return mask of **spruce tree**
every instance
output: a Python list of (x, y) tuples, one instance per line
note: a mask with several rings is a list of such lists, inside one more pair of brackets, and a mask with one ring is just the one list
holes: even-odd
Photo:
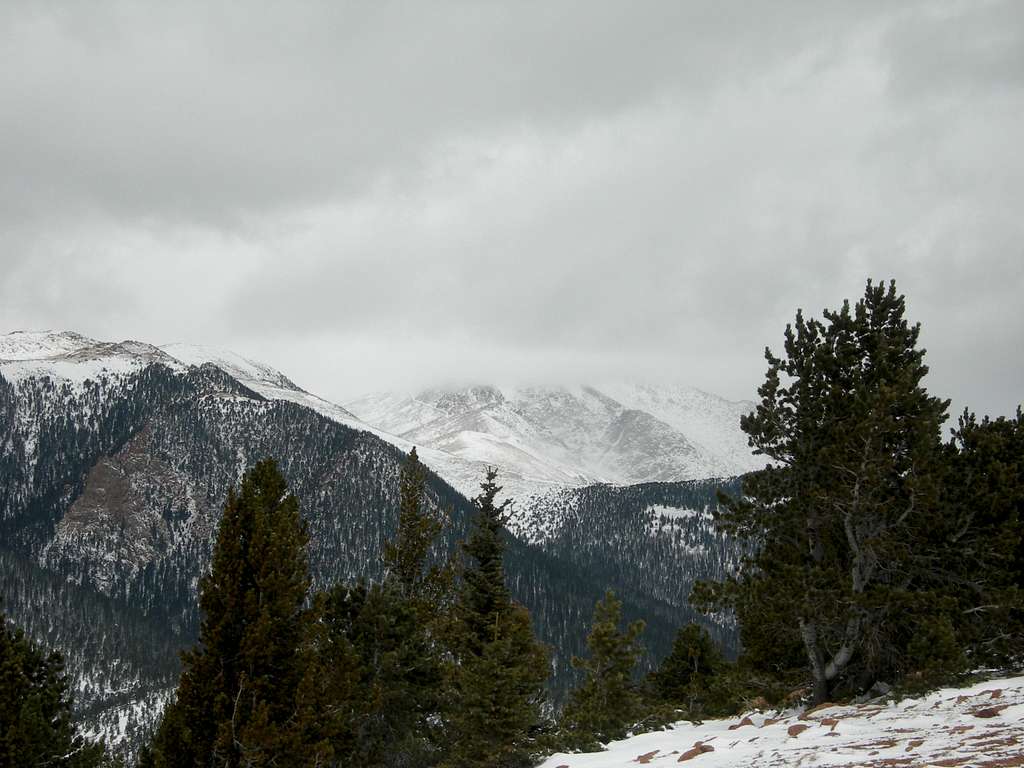
[(633, 621), (624, 629), (620, 628), (622, 603), (608, 590), (603, 600), (596, 603), (590, 632), (586, 640), (589, 655), (585, 658), (573, 657), (572, 665), (584, 673), (583, 683), (571, 693), (562, 715), (561, 728), (565, 745), (573, 749), (592, 749), (613, 740), (624, 738), (630, 728), (640, 719), (642, 712), (642, 698), (640, 688), (634, 679), (635, 667), (644, 650), (639, 640), (645, 626), (642, 620)]
[(62, 657), (56, 652), (46, 654), (21, 631), (10, 625), (5, 614), (0, 610), (0, 768), (14, 768), (22, 766), (53, 766), (63, 768), (90, 768), (104, 764), (104, 746), (99, 743), (92, 743), (76, 732), (72, 717), (72, 703)]
[(413, 448), (400, 472), (398, 529), (394, 539), (384, 546), (385, 577), (381, 583), (340, 584), (317, 596), (317, 620), (312, 637), (318, 671), (313, 694), (320, 712), (316, 736), (330, 745), (333, 763), (367, 768), (404, 767), (425, 768), (437, 761), (441, 696), (444, 664), (441, 628), (450, 582), (450, 568), (428, 561), (444, 525), (444, 517), (431, 513), (425, 494), (426, 471)]
[(426, 621), (440, 609), (450, 585), (450, 570), (442, 565), (429, 563), (430, 554), (445, 526), (444, 515), (430, 512), (425, 494), (426, 470), (420, 461), (414, 446), (401, 467), (399, 490), (399, 515), (397, 532), (394, 540), (386, 544), (384, 551), (386, 578), (400, 594), (414, 603)]
[(549, 674), (547, 649), (535, 640), (527, 610), (511, 600), (504, 573), (504, 518), (509, 502), (495, 503), (501, 489), (496, 483), (496, 471), (489, 468), (479, 496), (474, 501), (477, 509), (471, 533), (462, 547), (466, 558), (455, 603), (450, 642), (453, 657), (446, 725), (451, 741), (444, 765), (450, 768), (523, 768), (530, 765), (537, 748), (532, 732), (540, 724), (543, 686)]
[(805, 319), (801, 311), (785, 334), (785, 358), (765, 350), (769, 366), (756, 411), (740, 420), (752, 446), (773, 463), (743, 480), (743, 496), (723, 499), (725, 507), (719, 519), (727, 531), (751, 542), (754, 550), (728, 584), (696, 588), (692, 599), (706, 608), (735, 607), (745, 645), (753, 644), (765, 664), (772, 665), (772, 641), (786, 659), (795, 646), (802, 650), (803, 666), (811, 675), (815, 700), (824, 700), (837, 690), (862, 691), (880, 677), (894, 674), (892, 649), (909, 638), (922, 638), (935, 629), (934, 619), (948, 609), (930, 579), (942, 566), (941, 551), (929, 536), (944, 516), (940, 498), (942, 457), (940, 429), (949, 402), (930, 396), (921, 383), (928, 369), (917, 346), (920, 327), (906, 322), (904, 297), (896, 293), (894, 284), (874, 286), (869, 280), (863, 298), (852, 309), (847, 301), (839, 312), (824, 311), (824, 321)]
[(684, 708), (691, 718), (699, 718), (705, 714), (718, 715), (720, 706), (713, 688), (725, 663), (720, 650), (705, 629), (697, 624), (691, 623), (678, 630), (670, 653), (656, 670), (648, 676), (648, 681), (657, 699), (662, 702)]
[(405, 597), (393, 583), (338, 585), (321, 597), (321, 636), (317, 646), (320, 685), (325, 687), (320, 699), (323, 737), (332, 744), (337, 764), (374, 768), (419, 768), (431, 765), (437, 758), (437, 725), (440, 691), (443, 680), (439, 653), (423, 624), (417, 603)]
[(972, 658), (972, 664), (1005, 665), (1024, 655), (1024, 414), (1019, 407), (1013, 418), (980, 419), (965, 409), (949, 444), (950, 464), (946, 482), (948, 513), (944, 524), (932, 533), (951, 542), (944, 559), (943, 586), (946, 592), (955, 598), (958, 607), (952, 627)]
[(259, 462), (243, 476), (239, 492), (229, 491), (212, 556), (210, 571), (199, 583), (199, 603), (203, 615), (198, 646), (183, 654), (183, 669), (175, 702), (171, 705), (155, 737), (151, 756), (154, 766), (192, 766), (223, 765), (232, 768), (297, 761), (304, 741), (297, 715), (303, 708), (298, 698), (311, 665), (305, 640), (309, 617), (303, 606), (310, 585), (306, 552), (307, 536), (296, 499), (289, 491), (273, 459)]

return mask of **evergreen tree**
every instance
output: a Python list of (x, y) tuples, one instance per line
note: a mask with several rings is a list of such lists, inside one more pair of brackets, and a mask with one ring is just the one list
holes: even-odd
[(682, 707), (695, 719), (705, 714), (719, 715), (720, 704), (716, 699), (714, 685), (725, 664), (722, 654), (706, 630), (694, 622), (679, 629), (673, 643), (672, 650), (657, 669), (649, 675), (648, 680), (655, 696), (659, 701)]
[(0, 768), (43, 765), (71, 768), (88, 768), (104, 764), (104, 748), (102, 744), (90, 742), (77, 733), (72, 720), (72, 703), (62, 657), (57, 653), (46, 654), (26, 637), (22, 631), (11, 626), (5, 614), (0, 610)]
[(384, 559), (387, 576), (401, 595), (414, 602), (427, 620), (439, 610), (450, 585), (450, 570), (438, 564), (428, 565), (428, 558), (446, 524), (442, 515), (430, 513), (424, 493), (426, 471), (413, 447), (402, 466), (399, 489), (399, 517), (396, 538), (385, 546)]
[(561, 729), (566, 746), (573, 749), (592, 749), (613, 740), (624, 738), (630, 728), (641, 718), (642, 700), (640, 688), (634, 679), (636, 663), (644, 651), (639, 639), (645, 627), (642, 620), (631, 622), (624, 630), (620, 628), (622, 603), (608, 590), (604, 599), (596, 603), (591, 629), (586, 641), (589, 654), (587, 658), (573, 657), (572, 663), (575, 668), (583, 670), (585, 676), (581, 685), (572, 691), (562, 715)]
[(306, 740), (299, 714), (306, 711), (298, 697), (309, 685), (310, 660), (305, 640), (309, 616), (303, 607), (309, 586), (306, 552), (307, 535), (296, 498), (288, 493), (286, 483), (272, 459), (258, 462), (242, 479), (240, 491), (229, 490), (208, 574), (201, 580), (199, 601), (203, 616), (198, 647), (183, 653), (183, 669), (175, 702), (171, 705), (155, 737), (150, 758), (155, 766), (250, 766), (275, 764), (285, 759), (297, 763)]
[(361, 583), (355, 586), (338, 585), (322, 596), (322, 635), (317, 645), (319, 669), (322, 737), (331, 744), (336, 764), (364, 768), (417, 768), (431, 765), (437, 758), (437, 716), (443, 679), (439, 655), (423, 625), (417, 604), (403, 595), (394, 583), (368, 585)]
[(942, 566), (941, 549), (929, 544), (931, 531), (943, 521), (939, 479), (943, 460), (939, 432), (948, 403), (928, 395), (921, 382), (927, 370), (917, 343), (920, 328), (904, 320), (905, 298), (869, 281), (864, 296), (851, 311), (848, 301), (839, 312), (824, 311), (825, 322), (805, 319), (800, 311), (785, 333), (785, 359), (766, 351), (769, 368), (756, 411), (740, 420), (752, 446), (773, 464), (745, 478), (742, 497), (723, 499), (725, 510), (719, 519), (727, 531), (753, 542), (754, 550), (728, 584), (697, 588), (692, 599), (705, 607), (736, 607), (745, 646), (750, 640), (764, 661), (771, 663), (771, 637), (786, 657), (797, 644), (813, 681), (814, 699), (822, 701), (838, 688), (863, 690), (880, 676), (894, 674), (892, 648), (929, 635), (949, 609), (931, 578)]
[(449, 644), (453, 655), (446, 726), (452, 740), (444, 764), (449, 768), (520, 768), (530, 765), (537, 747), (531, 732), (540, 724), (543, 686), (548, 676), (548, 650), (535, 640), (528, 612), (511, 600), (504, 573), (504, 516), (509, 502), (494, 503), (500, 488), (496, 483), (496, 470), (489, 469), (480, 495), (474, 500), (477, 510), (471, 533), (462, 548), (469, 561), (464, 567), (456, 600)]
[(384, 553), (385, 577), (381, 584), (341, 584), (317, 596), (317, 622), (312, 633), (318, 671), (312, 696), (318, 713), (316, 737), (331, 746), (332, 764), (373, 768), (386, 766), (424, 768), (438, 760), (439, 718), (444, 664), (440, 628), (450, 585), (450, 568), (427, 562), (444, 524), (443, 517), (429, 513), (424, 492), (426, 472), (413, 449), (402, 466), (399, 489), (399, 526), (394, 540), (386, 544)]
[(943, 588), (956, 598), (958, 607), (952, 627), (973, 658), (972, 664), (1005, 664), (1024, 655), (1024, 415), (1019, 407), (1013, 418), (981, 419), (965, 410), (950, 443), (950, 471), (946, 481), (949, 512), (945, 526), (932, 533), (951, 541), (943, 570)]

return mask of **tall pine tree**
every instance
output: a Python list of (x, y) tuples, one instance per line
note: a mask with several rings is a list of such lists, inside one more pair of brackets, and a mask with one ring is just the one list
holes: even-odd
[(398, 529), (394, 539), (386, 544), (384, 552), (385, 577), (381, 583), (340, 584), (317, 596), (318, 621), (312, 630), (317, 670), (312, 695), (318, 715), (315, 730), (319, 739), (331, 745), (331, 764), (369, 768), (426, 768), (440, 759), (440, 715), (445, 661), (440, 629), (450, 587), (450, 568), (431, 561), (431, 553), (444, 526), (444, 516), (431, 511), (425, 492), (426, 471), (413, 448), (400, 472)]
[(445, 526), (445, 516), (430, 510), (425, 494), (426, 469), (419, 460), (414, 446), (401, 467), (399, 490), (399, 520), (395, 539), (385, 546), (384, 555), (386, 578), (402, 596), (413, 602), (426, 620), (439, 611), (450, 587), (451, 576), (450, 568), (430, 561), (430, 554)]
[(301, 762), (304, 741), (300, 693), (311, 665), (305, 642), (308, 614), (303, 608), (310, 583), (306, 553), (307, 535), (297, 504), (273, 460), (260, 461), (243, 477), (239, 491), (229, 490), (212, 557), (210, 572), (200, 582), (199, 604), (203, 615), (198, 646), (183, 654), (183, 669), (175, 702), (169, 707), (146, 759), (156, 766), (251, 766)]
[(948, 608), (930, 582), (941, 563), (941, 551), (929, 534), (944, 518), (939, 496), (942, 459), (940, 432), (948, 402), (930, 396), (921, 383), (928, 370), (917, 344), (920, 328), (904, 319), (905, 301), (892, 284), (874, 286), (869, 280), (863, 298), (852, 309), (847, 301), (839, 312), (824, 311), (824, 321), (805, 319), (800, 311), (785, 333), (785, 358), (766, 351), (769, 368), (756, 411), (740, 420), (752, 446), (773, 463), (743, 480), (743, 497), (727, 499), (720, 521), (727, 530), (754, 543), (753, 551), (730, 583), (695, 590), (694, 601), (708, 607), (736, 607), (744, 641), (770, 664), (799, 647), (819, 702), (840, 688), (851, 691), (865, 689), (881, 676), (893, 675), (893, 646), (943, 634), (941, 614)]
[(603, 599), (596, 604), (590, 632), (586, 640), (589, 655), (585, 658), (572, 657), (573, 666), (584, 671), (585, 676), (581, 685), (572, 691), (562, 715), (561, 728), (566, 746), (573, 749), (591, 749), (613, 740), (624, 738), (628, 730), (642, 716), (642, 698), (640, 688), (634, 678), (636, 664), (643, 652), (640, 637), (644, 628), (643, 620), (632, 621), (624, 630), (620, 628), (622, 603), (609, 590)]
[(946, 479), (948, 509), (946, 525), (932, 532), (952, 542), (944, 559), (943, 588), (956, 599), (959, 609), (954, 613), (957, 636), (972, 658), (972, 664), (1004, 665), (1024, 655), (1024, 414), (1018, 406), (1015, 417), (979, 418), (965, 410), (950, 441), (950, 472)]
[(524, 768), (530, 765), (537, 748), (532, 731), (540, 724), (543, 687), (549, 673), (547, 649), (535, 640), (527, 610), (512, 601), (504, 576), (504, 516), (509, 502), (495, 503), (501, 489), (496, 483), (496, 471), (489, 468), (479, 496), (474, 501), (477, 508), (472, 530), (463, 547), (466, 558), (456, 599), (450, 641), (453, 659), (446, 727), (452, 741), (444, 765), (448, 768)]
[(723, 706), (716, 684), (725, 664), (722, 653), (706, 630), (694, 622), (679, 629), (674, 640), (672, 650), (657, 669), (648, 676), (648, 681), (657, 700), (686, 710), (691, 719), (699, 718), (706, 714), (715, 715), (726, 713), (727, 708)]

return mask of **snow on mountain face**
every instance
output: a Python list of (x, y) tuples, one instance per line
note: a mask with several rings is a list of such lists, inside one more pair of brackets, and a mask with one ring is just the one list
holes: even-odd
[(964, 688), (946, 688), (918, 699), (857, 705), (829, 705), (813, 710), (787, 712), (771, 716), (759, 712), (726, 720), (707, 720), (699, 724), (681, 722), (663, 732), (648, 733), (609, 744), (606, 752), (585, 754), (555, 754), (542, 763), (540, 768), (630, 768), (638, 763), (662, 767), (684, 762), (697, 768), (766, 768), (773, 766), (879, 766), (1024, 766), (1024, 743), (1019, 739), (1024, 721), (1024, 677), (992, 680)]
[(735, 474), (761, 469), (765, 463), (764, 457), (753, 455), (747, 441), (747, 437), (739, 428), (739, 419), (754, 410), (755, 404), (749, 401), (731, 401), (696, 389), (678, 385), (658, 386), (630, 383), (615, 382), (602, 385), (602, 391), (628, 407), (649, 413), (683, 433), (692, 441), (731, 465)]
[(15, 382), (33, 377), (44, 376), (73, 385), (80, 385), (89, 380), (114, 379), (136, 372), (153, 363), (160, 363), (177, 370), (184, 370), (182, 364), (155, 346), (133, 341), (113, 342), (100, 342), (72, 332), (26, 332), (18, 331), (0, 337), (0, 372), (8, 381)]
[(474, 387), (432, 390), (413, 396), (387, 393), (363, 397), (343, 407), (305, 391), (278, 370), (231, 352), (203, 346), (171, 344), (160, 347), (129, 341), (114, 343), (96, 341), (72, 332), (13, 333), (0, 338), (0, 373), (11, 382), (43, 375), (78, 386), (88, 380), (112, 383), (155, 362), (179, 371), (210, 363), (267, 399), (297, 403), (347, 426), (372, 433), (406, 452), (415, 444), (424, 462), (466, 496), (474, 497), (487, 466), (497, 466), (506, 494), (527, 505), (543, 495), (600, 482), (619, 484), (683, 480), (736, 475), (764, 465), (752, 455), (738, 426), (739, 416), (752, 410), (752, 403), (735, 403), (690, 388), (616, 384), (593, 387)]
[(204, 346), (175, 343), (161, 346), (161, 350), (185, 364), (199, 366), (206, 364), (214, 365), (246, 386), (266, 398), (272, 400), (283, 400), (305, 406), (333, 420), (356, 429), (375, 431), (369, 425), (361, 421), (349, 411), (334, 403), (325, 400), (302, 389), (282, 373), (265, 364), (250, 360), (230, 351)]
[(263, 386), (272, 388), (301, 391), (297, 385), (280, 372), (264, 364), (250, 360), (230, 351), (203, 346), (174, 343), (160, 346), (163, 352), (187, 365), (196, 365), (211, 364), (215, 365), (248, 387)]
[(480, 386), (448, 390), (431, 390), (412, 397), (393, 393), (370, 395), (348, 403), (347, 408), (365, 421), (413, 443), (470, 461), (497, 465), (506, 478), (506, 491), (523, 498), (546, 492), (554, 487), (574, 487), (599, 482), (626, 484), (737, 475), (764, 465), (753, 456), (739, 427), (739, 416), (752, 410), (752, 403), (735, 403), (686, 387), (657, 387), (621, 384), (607, 387), (506, 387)]

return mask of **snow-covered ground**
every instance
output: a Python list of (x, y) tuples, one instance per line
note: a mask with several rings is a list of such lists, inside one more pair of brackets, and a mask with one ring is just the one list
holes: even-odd
[(991, 680), (968, 687), (943, 689), (923, 697), (895, 702), (854, 705), (825, 705), (810, 710), (768, 714), (759, 713), (723, 720), (709, 720), (700, 725), (683, 722), (666, 731), (644, 734), (610, 744), (606, 752), (583, 754), (555, 754), (539, 768), (626, 768), (640, 764), (668, 766), (683, 763), (699, 768), (796, 766), (960, 766), (976, 768), (1005, 768), (1024, 765), (1024, 676)]

